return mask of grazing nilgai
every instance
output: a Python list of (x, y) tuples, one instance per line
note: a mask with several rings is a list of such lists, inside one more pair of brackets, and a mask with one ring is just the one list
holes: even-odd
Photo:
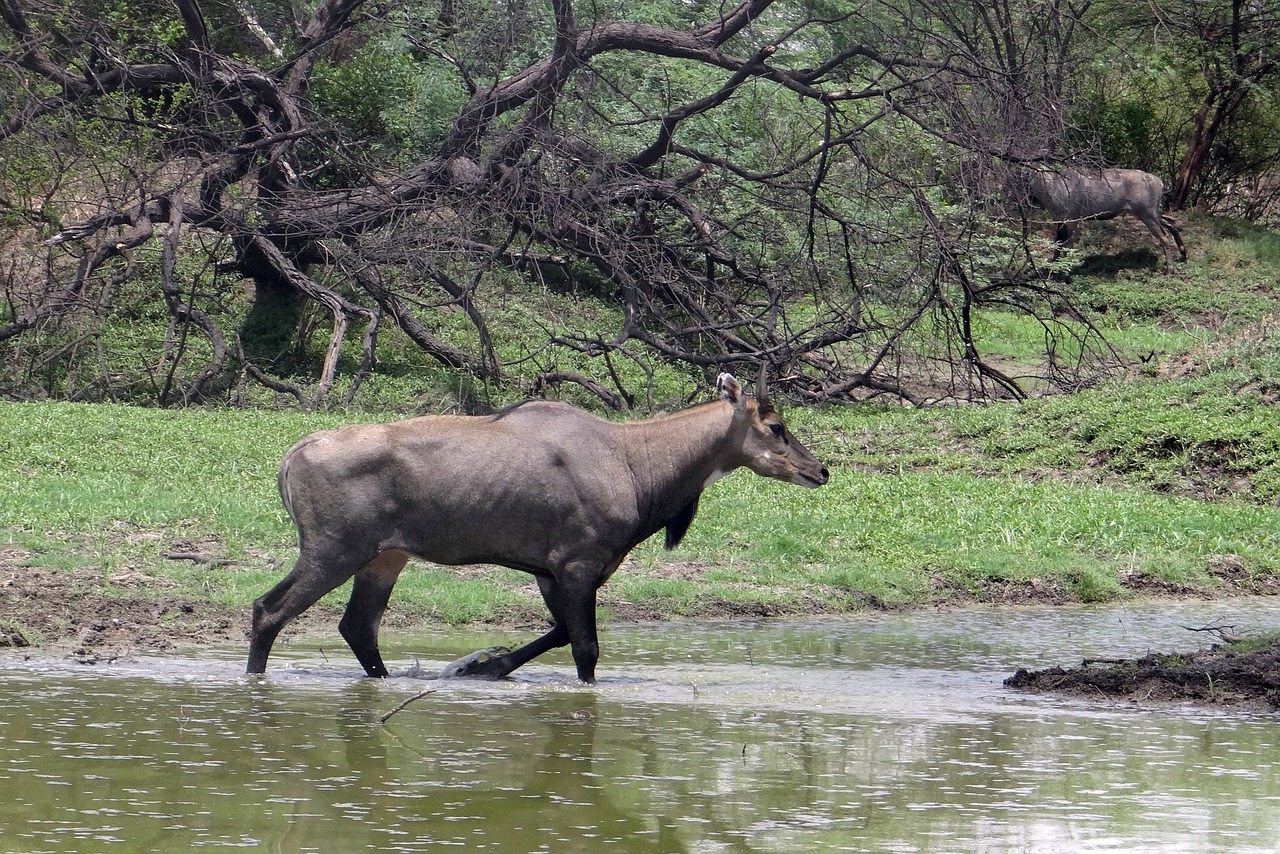
[(1074, 243), (1080, 223), (1087, 220), (1107, 220), (1128, 212), (1141, 220), (1158, 242), (1164, 254), (1166, 275), (1175, 275), (1176, 269), (1171, 247), (1166, 239), (1166, 233), (1172, 237), (1178, 248), (1181, 260), (1186, 260), (1186, 250), (1174, 221), (1160, 210), (1164, 186), (1161, 178), (1141, 170), (1107, 168), (1095, 171), (1068, 169), (1058, 172), (1043, 170), (1035, 172), (1031, 179), (1031, 191), (1034, 202), (1046, 209), (1058, 224), (1056, 236), (1059, 243), (1068, 246)]
[(282, 459), (278, 481), (284, 505), (299, 530), (300, 555), (289, 575), (254, 603), (247, 673), (263, 673), (276, 636), (289, 621), (354, 575), (354, 585), (338, 629), (369, 676), (388, 676), (378, 648), (378, 628), (394, 584), (410, 556), (448, 565), (491, 563), (532, 573), (553, 619), (551, 631), (517, 650), (483, 650), (449, 665), (444, 675), (504, 676), (548, 650), (569, 644), (580, 680), (593, 683), (597, 661), (596, 593), (635, 546), (664, 527), (668, 550), (681, 540), (693, 519), (703, 490), (727, 473), (744, 466), (758, 474), (811, 488), (826, 484), (829, 471), (792, 437), (763, 394), (753, 401), (730, 374), (719, 375), (718, 400), (647, 421), (612, 423), (558, 402), (528, 401), (491, 416), (427, 416), (389, 424), (358, 425), (318, 432), (299, 441)]

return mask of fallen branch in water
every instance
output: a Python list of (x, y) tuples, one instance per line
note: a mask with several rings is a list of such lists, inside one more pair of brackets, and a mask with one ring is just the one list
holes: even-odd
[(379, 722), (385, 724), (389, 718), (406, 707), (411, 703), (433, 693), (438, 689), (432, 688), (420, 692), (404, 701), (397, 706), (380, 717)]
[(1206, 625), (1202, 627), (1197, 628), (1186, 626), (1182, 626), (1183, 629), (1194, 632), (1208, 632), (1214, 634), (1222, 641), (1229, 644), (1237, 643), (1245, 639), (1244, 637), (1236, 633), (1234, 625)]

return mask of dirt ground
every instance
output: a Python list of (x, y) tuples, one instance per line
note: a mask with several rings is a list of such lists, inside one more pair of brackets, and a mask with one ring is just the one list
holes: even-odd
[[(173, 652), (205, 645), (245, 643), (250, 616), (248, 608), (220, 608), (209, 603), (155, 595), (153, 578), (128, 573), (108, 579), (111, 595), (104, 593), (104, 577), (94, 569), (49, 569), (22, 565), (21, 557), (0, 546), (0, 647), (18, 651), (38, 643), (44, 653), (63, 655), (85, 664), (105, 663), (141, 653)], [(1150, 655), (1134, 660), (1085, 661), (1073, 670), (1056, 667), (1034, 672), (1021, 670), (1004, 681), (1008, 688), (1110, 699), (1144, 705), (1173, 702), (1270, 711), (1280, 710), (1280, 647), (1240, 653), (1222, 644), (1202, 652)], [(994, 584), (980, 591), (940, 591), (951, 604), (1060, 604), (1070, 600), (1064, 591), (1051, 584), (1033, 582), (1022, 584)], [(1280, 579), (1248, 579), (1239, 565), (1224, 557), (1213, 568), (1221, 595), (1280, 594)], [(292, 634), (333, 633), (340, 614), (336, 607), (317, 606), (300, 616), (288, 629)], [(605, 589), (600, 600), (610, 608), (616, 623), (660, 619), (662, 615), (642, 605), (610, 600)], [(1135, 595), (1178, 598), (1203, 596), (1194, 592), (1152, 583), (1149, 579), (1133, 579), (1127, 584)], [(713, 606), (706, 617), (797, 616), (756, 605), (745, 611)], [(512, 615), (504, 622), (523, 628), (546, 619), (531, 611)], [(394, 627), (399, 620), (390, 611), (385, 626)], [(880, 603), (868, 601), (861, 604), (874, 610)], [(831, 611), (816, 607), (803, 613)]]
[[(171, 652), (214, 644), (247, 644), (247, 631), (251, 618), (250, 607), (227, 608), (205, 601), (194, 602), (177, 596), (155, 595), (156, 578), (128, 572), (106, 578), (92, 567), (50, 569), (25, 565), (26, 552), (0, 546), (0, 649), (40, 649), (88, 664), (111, 661), (142, 653)], [(322, 634), (333, 637), (342, 612), (340, 606), (316, 605), (301, 615), (286, 628), (286, 635)], [(514, 608), (501, 616), (500, 626), (517, 631), (528, 631), (545, 627), (548, 619), (535, 592), (531, 592), (528, 608)], [(609, 607), (614, 621), (625, 623), (660, 620), (664, 616), (651, 606), (610, 599), (605, 593), (600, 602)], [(756, 603), (747, 603), (738, 608), (710, 606), (705, 617), (785, 616), (784, 612)], [(388, 628), (402, 627), (410, 623), (392, 607), (381, 624)], [(697, 572), (697, 566), (673, 567), (672, 574)]]
[(1104, 697), (1139, 705), (1166, 703), (1187, 703), (1262, 711), (1280, 711), (1280, 648), (1273, 647), (1249, 652), (1237, 652), (1216, 644), (1208, 650), (1185, 654), (1151, 654), (1132, 660), (1085, 660), (1079, 667), (1068, 669), (1057, 667), (1036, 671), (1020, 670), (1003, 682), (1007, 687), (1085, 697)]
[(181, 647), (243, 639), (249, 614), (204, 603), (196, 604), (177, 598), (154, 598), (141, 590), (151, 579), (124, 575), (110, 579), (112, 587), (120, 591), (118, 595), (104, 595), (101, 590), (103, 578), (91, 569), (57, 570), (11, 565), (0, 552), (0, 647), (25, 648), (34, 644), (89, 664), (117, 659), (141, 652), (171, 651)]

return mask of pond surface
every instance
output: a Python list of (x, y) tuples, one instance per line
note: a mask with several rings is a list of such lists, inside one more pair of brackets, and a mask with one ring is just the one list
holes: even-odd
[[(499, 852), (1079, 852), (1083, 851), (1270, 852), (1280, 849), (1280, 716), (1246, 716), (1179, 707), (1145, 710), (1100, 698), (1095, 703), (1016, 693), (1000, 685), (1016, 668), (1077, 664), (1081, 657), (1127, 657), (1153, 650), (1194, 649), (1208, 640), (1181, 627), (1226, 621), (1239, 631), (1280, 625), (1280, 601), (1250, 599), (1128, 608), (989, 608), (784, 623), (676, 624), (605, 629), (598, 687), (577, 685), (567, 653), (550, 655), (503, 681), (439, 680), (414, 675), (367, 681), (337, 638), (278, 644), (265, 679), (243, 676), (243, 648), (88, 667), (6, 651), (0, 658), (0, 852), (161, 851), (243, 848), (283, 852), (415, 851), (448, 847)], [(518, 637), (454, 632), (384, 635), (383, 650), (393, 671), (418, 665), (430, 673), (471, 650)]]

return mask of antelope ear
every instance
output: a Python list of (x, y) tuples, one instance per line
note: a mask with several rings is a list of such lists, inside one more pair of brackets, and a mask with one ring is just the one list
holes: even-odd
[(716, 387), (720, 398), (728, 402), (736, 409), (740, 409), (743, 405), (744, 399), (741, 386), (734, 376), (726, 372), (719, 375), (716, 382)]

